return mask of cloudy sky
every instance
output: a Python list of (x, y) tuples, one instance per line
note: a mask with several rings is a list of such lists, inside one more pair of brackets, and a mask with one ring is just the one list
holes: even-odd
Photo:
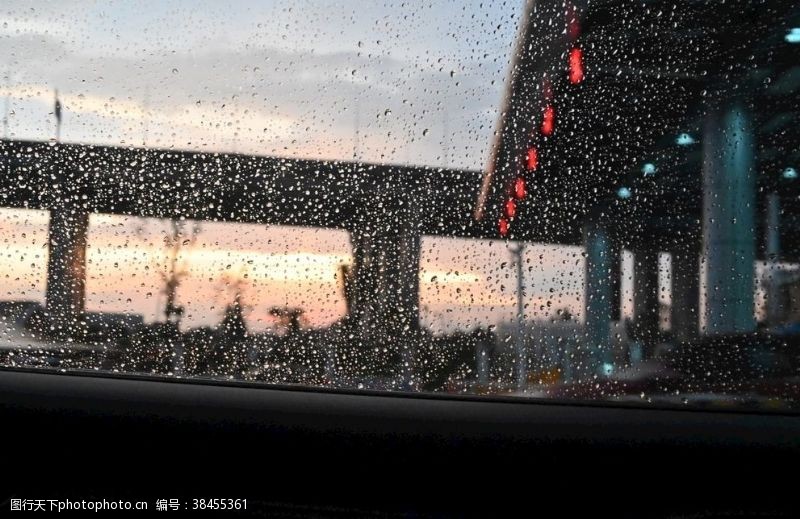
[[(447, 1), (368, 2), (347, 0), (333, 2), (107, 1), (38, 2), (7, 0), (0, 6), (0, 90), (7, 112), (4, 138), (47, 140), (55, 137), (53, 106), (56, 88), (64, 108), (62, 141), (332, 159), (484, 169), (498, 117), (523, 2)], [(270, 326), (269, 306), (286, 304), (305, 308), (310, 325), (324, 325), (342, 316), (344, 304), (336, 269), (351, 260), (349, 238), (344, 232), (265, 226), (202, 223), (197, 243), (181, 257), (188, 274), (178, 296), (188, 309), (187, 325), (215, 323), (231, 296), (230, 283), (239, 279), (249, 306), (249, 323), (259, 330)], [(513, 317), (516, 281), (507, 246), (501, 242), (424, 238), (421, 273), (422, 323), (440, 331), (502, 322)], [(165, 221), (92, 215), (89, 242), (88, 309), (137, 312), (151, 320), (160, 316), (164, 302), (158, 271), (163, 271)], [(0, 209), (0, 227), (5, 247), (0, 267), (5, 280), (3, 298), (43, 299), (45, 286), (47, 214)], [(563, 306), (580, 315), (584, 263), (580, 249), (539, 245), (526, 252), (526, 317), (543, 320)]]
[(485, 163), (498, 112), (522, 2), (402, 2), (379, 3), (355, 1), (311, 2), (125, 1), (30, 2), (13, 0), (0, 6), (0, 59), (3, 88), (11, 103), (8, 133), (17, 138), (51, 138), (54, 134), (53, 91), (58, 88), (64, 107), (63, 141), (141, 145), (335, 159), (351, 158), (354, 153), (362, 160), (452, 166), (480, 169)]

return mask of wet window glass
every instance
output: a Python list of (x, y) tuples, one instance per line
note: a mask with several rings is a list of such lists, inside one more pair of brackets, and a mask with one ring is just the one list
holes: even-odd
[(797, 410), (800, 396), (800, 8), (794, 0), (664, 2), (564, 0), (489, 2), (253, 2), (113, 1), (35, 2), (8, 0), (0, 6), (0, 277), (0, 365), (8, 369), (33, 369), (364, 390), (733, 409)]

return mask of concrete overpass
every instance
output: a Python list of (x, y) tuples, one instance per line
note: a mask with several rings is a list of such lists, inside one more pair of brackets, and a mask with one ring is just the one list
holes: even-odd
[(309, 160), (126, 147), (1, 140), (0, 145), (0, 206), (50, 211), (49, 263), (46, 307), (57, 330), (65, 331), (84, 311), (86, 236), (90, 212), (161, 218), (303, 226), (348, 230), (354, 250), (353, 314), (366, 335), (387, 335), (406, 328), (418, 328), (418, 278), (419, 244), (421, 235), (482, 236), (471, 215), (481, 172), (336, 161)]

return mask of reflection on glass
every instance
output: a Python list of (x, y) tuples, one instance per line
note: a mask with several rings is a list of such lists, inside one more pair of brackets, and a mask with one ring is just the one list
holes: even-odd
[(627, 402), (649, 405), (710, 406), (795, 410), (800, 390), (800, 210), (797, 47), (792, 37), (800, 21), (800, 8), (793, 2), (602, 2), (541, 0), (500, 8), (490, 3), (364, 5), (353, 1), (311, 6), (247, 3), (223, 9), (214, 2), (141, 2), (123, 5), (100, 2), (34, 5), (12, 1), (0, 12), (2, 127), (0, 146), (0, 228), (3, 238), (0, 365), (360, 389)]

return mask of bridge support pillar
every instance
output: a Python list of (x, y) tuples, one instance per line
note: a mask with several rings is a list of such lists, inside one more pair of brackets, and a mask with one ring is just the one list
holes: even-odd
[(619, 248), (610, 231), (603, 223), (591, 222), (584, 227), (584, 239), (586, 255), (584, 312), (585, 318), (586, 354), (579, 362), (585, 375), (608, 375), (613, 370), (614, 358), (610, 336), (612, 322), (619, 314), (619, 279), (620, 273)]
[(659, 299), (659, 252), (654, 249), (641, 249), (634, 252), (633, 286), (634, 290), (633, 299), (633, 338), (641, 347), (641, 360), (652, 357), (654, 348), (658, 342), (660, 330)]
[(51, 334), (55, 338), (63, 340), (73, 335), (77, 324), (84, 313), (85, 305), (86, 249), (89, 213), (70, 201), (57, 203), (50, 211), (48, 244), (49, 250), (46, 295), (46, 310), (49, 317)]
[(755, 219), (755, 168), (752, 117), (742, 103), (735, 103), (711, 112), (706, 120), (703, 144), (703, 253), (706, 269), (704, 284), (705, 304), (705, 330), (707, 334), (747, 333), (755, 330), (754, 303)]
[(700, 307), (699, 303), (700, 287), (699, 251), (696, 243), (672, 252), (671, 257), (672, 270), (671, 275), (671, 304), (670, 327), (674, 341), (681, 343), (690, 342), (697, 338), (699, 331), (699, 325)]
[(783, 281), (783, 270), (780, 264), (781, 257), (780, 226), (781, 204), (778, 192), (773, 192), (768, 195), (765, 219), (766, 267), (766, 278), (764, 283), (766, 291), (766, 323), (770, 326), (780, 325), (786, 318), (786, 310), (788, 306), (784, 292)]
[(420, 237), (407, 234), (383, 234), (364, 232), (352, 232), (351, 238), (354, 254), (354, 296), (352, 312), (357, 321), (362, 332), (368, 335), (382, 334), (392, 328), (408, 331), (417, 329), (419, 321), (418, 282), (418, 272), (420, 245)]
[(366, 221), (362, 227), (351, 231), (351, 240), (354, 257), (352, 285), (353, 293), (350, 316), (358, 336), (366, 350), (377, 351), (375, 370), (390, 376), (399, 378), (405, 386), (412, 384), (413, 351), (419, 326), (419, 266), (421, 237), (415, 227), (418, 223), (406, 202), (401, 201), (382, 218)]

